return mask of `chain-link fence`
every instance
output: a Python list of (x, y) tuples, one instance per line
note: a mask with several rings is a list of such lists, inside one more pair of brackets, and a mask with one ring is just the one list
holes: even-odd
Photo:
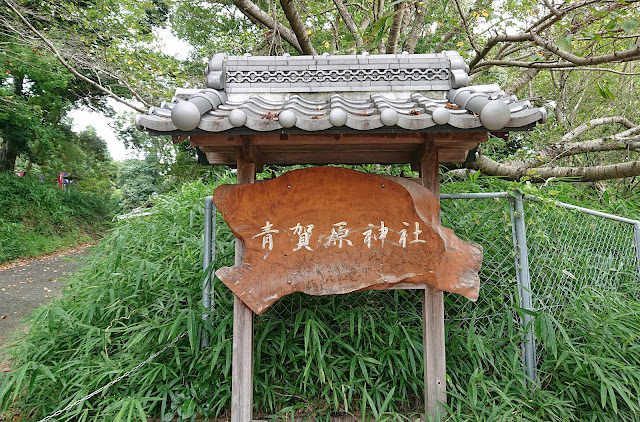
[[(557, 317), (570, 296), (587, 287), (615, 289), (631, 280), (640, 282), (640, 222), (561, 203), (546, 201), (517, 193), (441, 194), (442, 225), (451, 228), (462, 239), (483, 245), (484, 255), (480, 276), (481, 286), (479, 300), (474, 303), (459, 295), (449, 294), (445, 296), (447, 347), (450, 347), (452, 333), (463, 333), (472, 323), (477, 331), (488, 331), (489, 327), (507, 321), (521, 333), (523, 365), (530, 378), (536, 378), (536, 351), (532, 319), (536, 312), (547, 312)], [(348, 301), (338, 296), (317, 297), (295, 294), (284, 297), (256, 320), (256, 327), (269, 321), (298, 321), (303, 309), (321, 316), (335, 332), (348, 332), (359, 319), (371, 324), (381, 321), (419, 330), (422, 324), (421, 290), (387, 290), (352, 293)], [(357, 353), (367, 356), (366, 341), (351, 345)], [(418, 350), (416, 362), (420, 364), (422, 350)], [(420, 378), (422, 369), (419, 365), (416, 379)]]
[(547, 202), (528, 197), (525, 203), (525, 219), (527, 223), (527, 239), (529, 247), (533, 305), (535, 309), (549, 313), (557, 317), (561, 315), (568, 296), (579, 293), (584, 287), (591, 287), (603, 290), (616, 290), (630, 279), (635, 279), (638, 275), (639, 265), (636, 244), (637, 221), (593, 212), (582, 208)]

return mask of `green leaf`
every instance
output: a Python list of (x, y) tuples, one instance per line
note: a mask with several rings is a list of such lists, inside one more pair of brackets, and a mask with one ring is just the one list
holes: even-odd
[(572, 49), (572, 45), (573, 35), (571, 34), (564, 37), (559, 38), (556, 42), (556, 45), (561, 49), (566, 51), (570, 51)]
[(638, 22), (636, 20), (632, 19), (628, 20), (627, 20), (622, 23), (622, 28), (624, 31), (629, 33), (634, 31), (637, 26), (638, 26)]
[(597, 87), (598, 91), (601, 96), (602, 97), (607, 100), (614, 100), (615, 96), (612, 92), (609, 87), (606, 83), (600, 84), (602, 83), (597, 83)]
[(122, 421), (127, 409), (128, 409), (130, 401), (123, 401), (122, 406), (115, 419), (115, 422), (119, 422)]
[(193, 398), (189, 398), (181, 405), (180, 410), (180, 414), (182, 418), (182, 419), (186, 419), (190, 418), (194, 415), (196, 407), (196, 403), (194, 399)]
[(393, 396), (395, 392), (396, 387), (394, 386), (389, 392), (386, 397), (382, 405), (379, 410), (380, 414), (382, 414), (386, 412), (389, 405), (393, 398)]
[(139, 400), (135, 399), (137, 400), (134, 400), (135, 406), (141, 421), (146, 421), (147, 419), (146, 415), (142, 406)]

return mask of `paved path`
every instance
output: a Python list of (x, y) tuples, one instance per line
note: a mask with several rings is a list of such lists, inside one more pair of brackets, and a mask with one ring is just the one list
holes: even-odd
[(89, 248), (85, 246), (45, 257), (40, 259), (28, 260), (12, 264), (0, 266), (0, 348), (7, 344), (13, 334), (17, 332), (24, 322), (25, 318), (37, 307), (41, 304), (47, 303), (51, 298), (59, 296), (67, 281), (61, 279), (80, 268), (83, 256), (87, 254)]

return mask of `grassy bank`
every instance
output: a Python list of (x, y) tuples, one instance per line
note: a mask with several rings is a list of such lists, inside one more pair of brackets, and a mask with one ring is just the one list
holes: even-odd
[(33, 257), (93, 240), (100, 236), (110, 220), (110, 211), (107, 201), (94, 194), (79, 192), (73, 189), (58, 191), (56, 186), (42, 183), (38, 180), (27, 177), (18, 177), (4, 172), (0, 177), (0, 263), (23, 257)]
[[(15, 363), (12, 372), (0, 375), (0, 400), (7, 416), (14, 414), (35, 421), (79, 399), (131, 369), (184, 332), (188, 334), (167, 351), (115, 385), (59, 417), (59, 421), (141, 420), (147, 417), (191, 421), (199, 417), (223, 417), (229, 413), (231, 394), (231, 356), (232, 296), (227, 288), (218, 284), (215, 289), (216, 310), (205, 325), (201, 320), (203, 198), (212, 193), (212, 187), (197, 183), (157, 199), (151, 215), (121, 221), (97, 247), (87, 267), (75, 276), (63, 297), (35, 314), (31, 331), (14, 349)], [(513, 300), (513, 274), (494, 272), (483, 276), (482, 283), (496, 288), (482, 290), (483, 302), (473, 306), (447, 295), (447, 323), (448, 413), (451, 421), (640, 421), (640, 334), (638, 289), (635, 278), (620, 282), (614, 290), (580, 289), (564, 298), (562, 313), (537, 315), (536, 330), (539, 346), (541, 383), (535, 389), (528, 386), (522, 370), (519, 310)], [(388, 291), (315, 298), (299, 294), (287, 296), (255, 321), (255, 413), (287, 421), (294, 415), (316, 415), (320, 420), (346, 413), (375, 417), (379, 420), (416, 420), (411, 414), (422, 407), (422, 334), (419, 295), (412, 291)], [(501, 222), (501, 211), (470, 215), (450, 208), (443, 211), (461, 224), (477, 226), (484, 239), (501, 239), (509, 245), (511, 230)], [(233, 237), (219, 219), (216, 267), (233, 264)], [(487, 240), (486, 257), (513, 265), (513, 248), (491, 248)], [(211, 339), (211, 346), (200, 350), (200, 337), (203, 329)], [(473, 187), (469, 184), (454, 187), (461, 192)]]

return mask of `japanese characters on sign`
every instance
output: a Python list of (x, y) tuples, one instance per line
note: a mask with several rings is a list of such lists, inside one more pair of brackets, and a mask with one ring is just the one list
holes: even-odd
[[(323, 235), (317, 230), (313, 232), (316, 227), (314, 224), (303, 224), (299, 222), (285, 230), (275, 229), (271, 221), (266, 221), (265, 225), (261, 227), (261, 231), (252, 237), (252, 239), (261, 239), (262, 249), (266, 251), (272, 251), (274, 246), (274, 235), (287, 236), (286, 230), (295, 237), (289, 237), (291, 245), (291, 251), (296, 252), (302, 250), (314, 251), (318, 247), (336, 247), (340, 249), (354, 246), (360, 243), (369, 249), (378, 247), (384, 248), (385, 244), (406, 249), (408, 245), (426, 243), (420, 236), (422, 232), (419, 222), (410, 223), (403, 221), (398, 230), (388, 227), (384, 221), (380, 221), (379, 225), (368, 223), (366, 228), (352, 229), (347, 221), (338, 222), (332, 225), (330, 234)], [(319, 245), (311, 247), (314, 241)], [(267, 253), (263, 258), (268, 258)]]

